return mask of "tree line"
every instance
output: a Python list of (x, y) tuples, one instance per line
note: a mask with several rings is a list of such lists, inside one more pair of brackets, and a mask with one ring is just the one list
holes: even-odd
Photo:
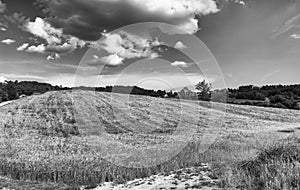
[(170, 90), (171, 91), (161, 90), (150, 90), (135, 86), (109, 86), (92, 88), (94, 87), (80, 87), (70, 88), (59, 86), (54, 86), (50, 84), (33, 81), (5, 81), (4, 83), (0, 83), (0, 102), (18, 99), (21, 96), (29, 96), (36, 93), (41, 94), (49, 91), (68, 90), (76, 89), (87, 90), (102, 92), (110, 92), (126, 94), (141, 95), (162, 98), (175, 98), (208, 101), (212, 101), (232, 103), (238, 104), (270, 107), (294, 109), (300, 109), (300, 85), (267, 85), (260, 87), (252, 85), (241, 86), (235, 89), (232, 88), (212, 90), (212, 85), (204, 80), (195, 85), (195, 91), (190, 90), (186, 87), (178, 92)]
[(228, 89), (229, 93), (229, 98), (239, 99), (244, 100), (257, 100), (255, 101), (245, 101), (243, 104), (263, 106), (270, 107), (284, 108), (293, 109), (299, 109), (300, 97), (300, 85), (267, 85), (260, 87), (252, 85), (248, 85), (246, 86), (240, 86), (239, 88), (235, 89)]
[(50, 84), (46, 83), (41, 83), (34, 81), (20, 81), (22, 82), (16, 81), (5, 81), (4, 83), (0, 83), (0, 102), (8, 101), (17, 99), (21, 96), (28, 96), (32, 95), (36, 93), (39, 94), (44, 93), (50, 91), (64, 90), (69, 89), (61, 86), (54, 86)]

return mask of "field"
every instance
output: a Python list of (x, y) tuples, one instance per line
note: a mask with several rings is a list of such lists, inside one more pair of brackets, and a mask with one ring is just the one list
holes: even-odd
[(224, 187), (231, 183), (233, 179), (222, 179), (224, 173), (235, 170), (226, 170), (241, 161), (254, 159), (260, 150), (283, 140), (296, 138), (300, 132), (300, 111), (235, 105), (228, 105), (217, 103), (172, 100), (147, 97), (85, 91), (62, 91), (60, 92), (51, 92), (22, 99), (0, 108), (0, 176), (0, 186), (17, 189), (56, 189), (53, 184), (59, 185), (61, 189), (75, 189), (82, 185), (95, 186), (100, 183), (111, 181), (119, 183), (160, 173), (165, 173), (187, 167), (198, 166), (204, 163), (210, 163), (215, 174), (220, 176), (220, 186)]

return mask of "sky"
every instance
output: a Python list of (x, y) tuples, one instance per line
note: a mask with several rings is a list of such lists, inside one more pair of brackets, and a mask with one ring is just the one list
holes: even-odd
[(31, 80), (66, 86), (82, 86), (133, 85), (155, 89), (179, 89), (185, 86), (191, 87), (204, 79), (212, 83), (213, 88), (234, 88), (241, 85), (292, 84), (300, 83), (300, 63), (300, 0), (294, 0), (25, 0), (0, 0), (0, 82), (7, 80)]

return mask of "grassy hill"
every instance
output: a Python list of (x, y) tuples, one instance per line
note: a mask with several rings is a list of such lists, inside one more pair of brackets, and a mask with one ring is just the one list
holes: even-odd
[(169, 171), (206, 162), (213, 163), (217, 166), (225, 165), (254, 156), (259, 149), (291, 135), (297, 135), (300, 125), (300, 111), (282, 109), (220, 104), (216, 103), (170, 100), (142, 96), (84, 91), (60, 91), (27, 97), (0, 108), (0, 175), (9, 177), (10, 179), (60, 183), (76, 185), (85, 185), (98, 184), (104, 181), (111, 181), (120, 182), (161, 172)]

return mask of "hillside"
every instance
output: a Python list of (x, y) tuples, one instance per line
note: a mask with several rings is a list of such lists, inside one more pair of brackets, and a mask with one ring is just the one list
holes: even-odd
[(39, 180), (37, 181), (85, 185), (98, 184), (104, 181), (111, 181), (120, 182), (150, 175), (155, 173), (175, 170), (183, 167), (197, 165), (204, 162), (217, 163), (229, 162), (242, 159), (248, 155), (253, 155), (259, 148), (297, 133), (300, 126), (300, 111), (282, 109), (220, 104), (214, 103), (172, 100), (141, 96), (84, 91), (60, 91), (27, 97), (0, 108), (0, 173), (13, 179), (22, 180)]

